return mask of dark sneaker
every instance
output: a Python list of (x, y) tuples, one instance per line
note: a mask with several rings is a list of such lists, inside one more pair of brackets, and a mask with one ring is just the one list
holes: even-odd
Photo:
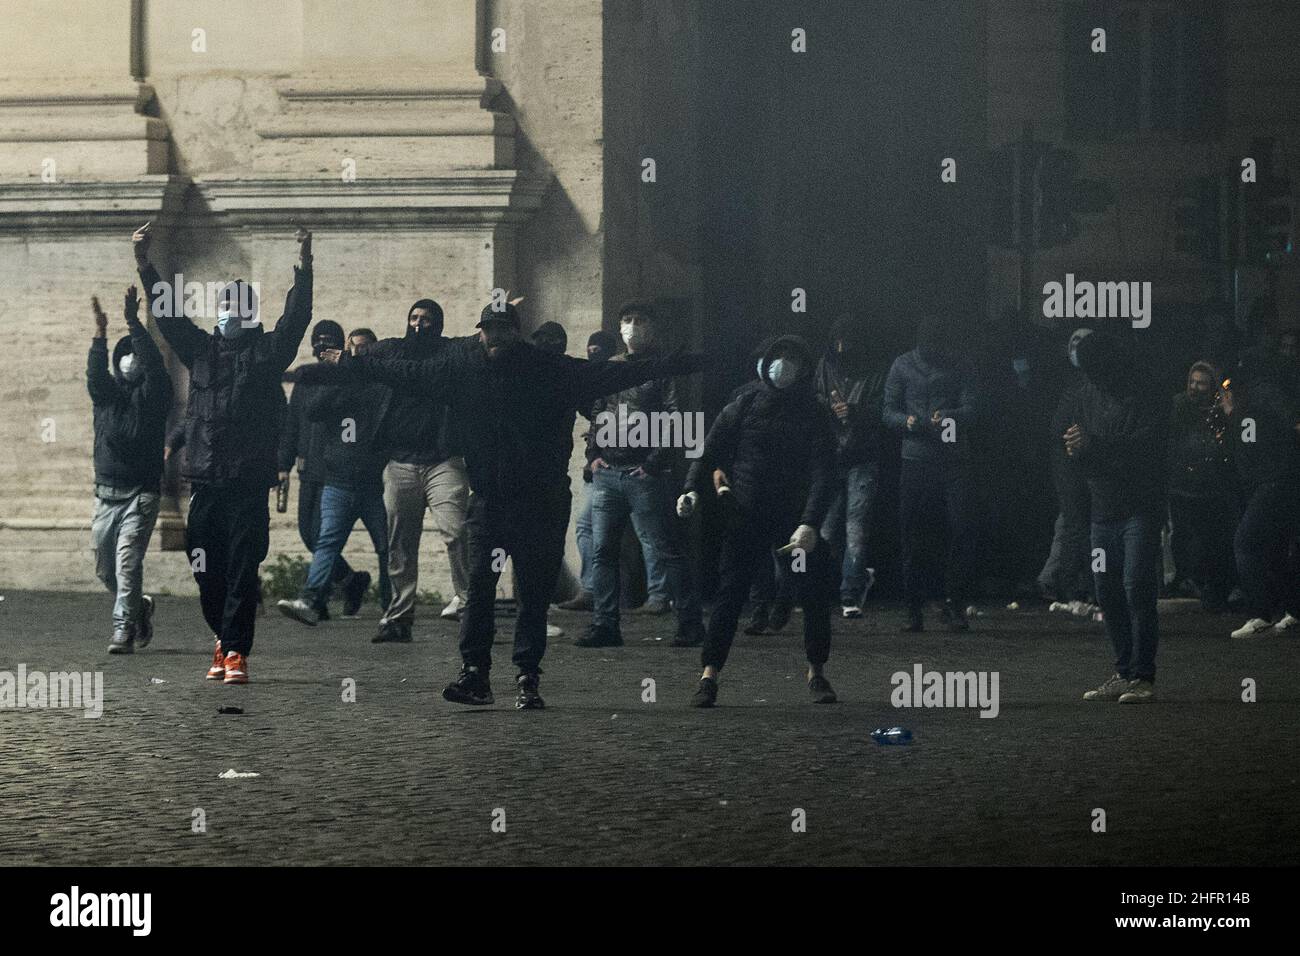
[(409, 622), (400, 621), (381, 623), (379, 630), (371, 640), (372, 643), (408, 643), (412, 641), (411, 626)]
[(131, 654), (134, 650), (134, 639), (128, 630), (118, 628), (114, 631), (108, 649), (108, 653), (113, 654)]
[(760, 635), (766, 632), (769, 626), (770, 610), (768, 604), (760, 603), (754, 607), (749, 624), (744, 629), (743, 633), (750, 636)]
[(154, 599), (148, 595), (142, 595), (141, 599), (142, 605), (142, 617), (136, 637), (136, 644), (141, 648), (147, 647), (153, 637), (153, 626), (152, 621), (155, 608)]
[(943, 603), (942, 615), (950, 630), (960, 632), (969, 630), (970, 625), (965, 612), (956, 601), (949, 599)]
[(780, 632), (789, 621), (794, 606), (788, 601), (780, 600), (773, 604), (769, 617), (768, 628), (773, 632)]
[(315, 608), (318, 623), (331, 620), (331, 616), (327, 606), (322, 605)]
[(368, 572), (361, 571), (352, 573), (344, 584), (343, 589), (344, 594), (343, 611), (343, 616), (348, 618), (356, 616), (366, 596), (372, 580)]
[(656, 616), (661, 616), (670, 613), (672, 609), (667, 601), (660, 599), (652, 599), (647, 601), (636, 610), (635, 613)]
[(515, 705), (517, 710), (538, 709), (543, 709), (545, 705), (539, 691), (539, 675), (535, 673), (521, 673), (516, 677), (517, 689), (517, 695)]
[(574, 640), (573, 644), (580, 647), (593, 648), (623, 646), (623, 641), (619, 628), (606, 625), (600, 625), (594, 624), (589, 627), (585, 636)]
[(1097, 687), (1084, 693), (1083, 699), (1091, 701), (1118, 701), (1129, 688), (1131, 681), (1116, 674)]
[(908, 611), (907, 621), (900, 631), (912, 633), (921, 632), (924, 630), (922, 610), (918, 607), (910, 607)]
[(704, 677), (700, 679), (698, 686), (689, 703), (691, 707), (702, 708), (710, 708), (715, 705), (718, 689), (716, 679)]
[(494, 699), (487, 674), (476, 667), (464, 666), (456, 681), (446, 686), (443, 692), (444, 699), (451, 702), (470, 705), (488, 705), (494, 703)]
[(678, 647), (698, 647), (703, 645), (705, 637), (705, 629), (702, 623), (696, 622), (692, 624), (680, 625), (675, 636), (671, 642), (671, 646)]
[(814, 704), (828, 704), (837, 702), (837, 697), (828, 680), (824, 676), (818, 675), (809, 680), (808, 685)]
[(574, 611), (589, 611), (593, 610), (594, 606), (593, 596), (590, 592), (583, 590), (575, 597), (567, 601), (558, 604), (557, 607), (563, 610)]
[(291, 600), (283, 599), (277, 602), (277, 608), (287, 617), (309, 626), (316, 626), (319, 619), (318, 613), (312, 606), (302, 599)]

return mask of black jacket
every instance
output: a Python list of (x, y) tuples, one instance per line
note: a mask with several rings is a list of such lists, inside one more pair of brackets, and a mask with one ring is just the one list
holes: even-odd
[(321, 429), (321, 467), (325, 484), (361, 492), (383, 492), (383, 470), (387, 460), (378, 450), (376, 440), (382, 413), (389, 389), (382, 385), (354, 381), (342, 385), (313, 387), (307, 403), (307, 416), (311, 424)]
[[(94, 338), (88, 353), (87, 384), (93, 407), (95, 483), (123, 488), (140, 487), (144, 492), (160, 492), (167, 418), (172, 402), (172, 384), (159, 350), (143, 324), (137, 321), (128, 321), (129, 335), (116, 343), (110, 373), (106, 338)], [(119, 361), (126, 352), (133, 352), (144, 369), (144, 375), (130, 383), (120, 374)]]
[[(386, 459), (408, 464), (435, 465), (458, 454), (447, 406), (444, 402), (434, 402), (418, 390), (390, 390), (378, 397), (382, 404), (376, 411), (378, 425), (377, 448)], [(417, 334), (408, 326), (406, 337), (385, 339), (372, 346), (367, 354), (381, 359), (420, 360), (434, 357), (449, 345), (451, 340), (441, 337), (430, 337), (429, 333)]]
[(856, 369), (849, 367), (833, 353), (827, 352), (818, 364), (815, 376), (815, 388), (820, 399), (829, 408), (832, 402), (832, 392), (836, 392), (849, 408), (847, 419), (842, 420), (832, 413), (837, 440), (839, 465), (846, 468), (878, 460), (882, 443), (882, 407), (885, 376), (882, 370), (868, 368)]
[[(671, 469), (675, 454), (674, 449), (665, 447), (628, 447), (615, 442), (606, 447), (600, 444), (602, 437), (609, 435), (610, 427), (602, 428), (602, 421), (613, 421), (616, 428), (617, 419), (600, 419), (602, 413), (620, 417), (636, 413), (651, 415), (658, 412), (679, 413), (675, 383), (671, 377), (648, 381), (594, 401), (589, 417), (594, 425), (587, 436), (586, 457), (588, 465), (598, 457), (614, 468), (630, 468), (639, 466), (649, 473), (660, 473)], [(634, 364), (653, 360), (654, 356), (643, 353), (636, 355), (624, 353), (613, 357), (607, 361)]]
[(168, 344), (190, 373), (185, 458), (182, 475), (192, 483), (209, 484), (239, 483), (268, 488), (278, 483), (277, 454), (285, 401), (281, 375), (293, 360), (312, 317), (312, 272), (310, 266), (294, 268), (295, 283), (287, 295), (283, 315), (269, 333), (259, 324), (230, 339), (203, 331), (183, 316), (158, 315), (153, 306), (160, 277), (151, 264), (143, 263), (139, 273), (157, 324)]
[(344, 356), (338, 370), (387, 385), (396, 392), (418, 392), (434, 402), (445, 402), (456, 425), (456, 436), (464, 455), (472, 491), (485, 496), (532, 497), (567, 486), (576, 408), (589, 406), (599, 397), (653, 379), (690, 372), (702, 367), (702, 355), (680, 353), (663, 359), (634, 363), (594, 362), (542, 351), (522, 340), (491, 361), (476, 338), (453, 339), (433, 357), (416, 362), (376, 355)]
[(788, 535), (802, 524), (820, 527), (833, 495), (832, 476), (835, 465), (836, 441), (831, 414), (818, 399), (812, 385), (813, 357), (801, 338), (786, 336), (776, 339), (763, 360), (764, 375), (773, 350), (779, 345), (792, 346), (804, 351), (803, 376), (789, 387), (777, 389), (766, 379), (749, 383), (720, 413), (707, 434), (701, 456), (691, 463), (685, 490), (712, 493), (712, 472), (720, 467), (727, 475), (736, 507), (753, 520), (759, 520), (775, 535)]
[[(1235, 407), (1228, 423), (1227, 442), (1243, 492), (1249, 494), (1263, 484), (1277, 482), (1300, 482), (1300, 435), (1296, 430), (1300, 415), (1297, 401), (1271, 381), (1256, 380), (1236, 396)], [(1247, 418), (1253, 423), (1253, 441), (1244, 440), (1248, 433)]]
[(282, 430), (277, 453), (279, 471), (288, 472), (292, 470), (297, 460), (301, 462), (298, 469), (300, 480), (318, 483), (325, 482), (324, 450), (327, 437), (327, 428), (321, 421), (312, 421), (307, 415), (314, 394), (325, 387), (299, 381), (296, 370), (293, 375), (295, 383), (289, 397), (284, 425)]
[(1169, 419), (1164, 401), (1159, 394), (1135, 388), (1125, 393), (1104, 390), (1089, 380), (1075, 395), (1069, 424), (1078, 424), (1086, 439), (1086, 446), (1074, 455), (1083, 469), (1091, 494), (1091, 512), (1094, 520), (1118, 520), (1141, 514), (1160, 513), (1164, 507), (1166, 488), (1166, 447)]
[[(971, 447), (966, 432), (975, 423), (976, 409), (971, 373), (959, 364), (941, 366), (925, 360), (919, 349), (913, 349), (895, 359), (886, 378), (882, 401), (882, 417), (884, 425), (902, 433), (902, 458), (912, 460), (937, 461), (960, 460), (966, 458)], [(937, 411), (945, 418), (952, 418), (956, 425), (956, 441), (944, 442), (942, 430), (931, 425), (932, 414)], [(908, 432), (905, 421), (910, 414), (917, 418), (917, 430)]]
[(1233, 495), (1234, 481), (1231, 458), (1226, 442), (1226, 417), (1217, 405), (1197, 406), (1183, 391), (1173, 397), (1168, 449), (1169, 495), (1191, 498), (1227, 498)]

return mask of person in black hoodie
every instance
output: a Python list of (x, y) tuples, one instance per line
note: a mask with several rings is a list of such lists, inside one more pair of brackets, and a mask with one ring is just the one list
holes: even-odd
[[(445, 402), (433, 402), (418, 389), (400, 386), (388, 390), (382, 406), (378, 410), (377, 450), (384, 456), (384, 504), (388, 519), (388, 570), (394, 595), (379, 623), (373, 643), (411, 641), (419, 579), (419, 551), (426, 510), (447, 551), (454, 594), (441, 613), (442, 619), (458, 620), (467, 595), (468, 581), (465, 527), (469, 488), (464, 460), (456, 446)], [(440, 304), (425, 297), (409, 307), (404, 337), (384, 339), (369, 348), (368, 354), (379, 359), (418, 361), (436, 356), (450, 345), (443, 336), (444, 318)]]
[(107, 319), (97, 299), (92, 300), (97, 329), (88, 354), (87, 387), (93, 405), (95, 509), (92, 521), (92, 540), (97, 576), (115, 598), (110, 654), (132, 653), (136, 645), (146, 647), (152, 638), (153, 599), (142, 593), (143, 563), (159, 508), (167, 418), (172, 400), (172, 384), (159, 349), (139, 319), (137, 289), (131, 285), (125, 296), (125, 316), (129, 334), (116, 342), (109, 372), (107, 347)]
[(1077, 364), (1088, 380), (1078, 394), (1062, 439), (1068, 455), (1082, 466), (1091, 495), (1091, 541), (1096, 591), (1115, 656), (1114, 675), (1084, 695), (1084, 699), (1140, 704), (1154, 700), (1158, 630), (1157, 604), (1160, 579), (1161, 537), (1166, 505), (1168, 401), (1135, 358), (1132, 345), (1105, 331), (1094, 331), (1076, 344)]
[[(325, 444), (332, 434), (324, 422), (309, 420), (307, 413), (311, 395), (320, 387), (298, 382), (296, 369), (288, 376), (295, 384), (288, 400), (288, 408), (278, 450), (279, 480), (286, 481), (296, 461), (298, 473), (297, 524), (301, 540), (310, 553), (315, 553), (321, 525), (321, 501), (325, 480), (323, 453)], [(344, 616), (356, 615), (370, 582), (369, 574), (354, 571), (341, 554), (336, 559), (330, 583), (344, 593)], [(341, 349), (344, 345), (344, 330), (338, 323), (327, 318), (314, 324), (310, 337), (312, 352), (318, 362), (324, 349)], [(316, 608), (318, 620), (329, 620), (328, 607), (321, 605)]]
[(191, 485), (186, 548), (198, 587), (203, 617), (217, 638), (207, 678), (240, 685), (249, 681), (247, 658), (252, 648), (259, 593), (258, 568), (269, 549), (268, 490), (278, 484), (277, 449), (286, 406), (281, 376), (294, 359), (312, 316), (311, 233), (300, 227), (296, 233), (301, 264), (294, 269), (294, 284), (286, 296), (284, 312), (273, 330), (265, 332), (258, 318), (256, 295), (241, 279), (226, 286), (219, 295), (217, 325), (209, 334), (171, 307), (182, 299), (182, 289), (169, 290), (149, 260), (150, 224), (146, 223), (132, 237), (138, 269), (156, 323), (175, 356), (189, 370), (186, 452), (182, 475)]
[(964, 631), (969, 628), (964, 606), (975, 550), (975, 529), (971, 519), (970, 430), (975, 424), (976, 403), (972, 372), (958, 359), (951, 343), (951, 332), (938, 319), (926, 318), (917, 329), (917, 347), (894, 360), (885, 382), (881, 416), (885, 426), (903, 433), (900, 481), (900, 517), (904, 583), (908, 612), (907, 632), (923, 630), (922, 608), (927, 594), (925, 566), (941, 563), (933, 527), (945, 521), (948, 539), (943, 614), (951, 629)]
[(681, 354), (641, 363), (598, 363), (542, 351), (522, 339), (520, 314), (513, 303), (497, 302), (482, 309), (478, 338), (452, 340), (434, 356), (416, 362), (372, 353), (355, 356), (325, 353), (344, 373), (447, 403), (463, 451), (472, 492), (466, 526), (470, 575), (467, 604), (461, 618), (460, 644), (463, 666), (459, 677), (442, 691), (445, 700), (482, 706), (493, 702), (489, 676), (495, 624), (493, 615), (497, 581), (507, 556), (512, 559), (519, 604), (514, 645), (518, 710), (544, 707), (539, 691), (540, 664), (546, 648), (546, 615), (562, 562), (570, 499), (568, 473), (575, 409), (589, 406), (598, 397), (644, 381), (693, 371), (702, 366), (701, 356)]
[(701, 492), (714, 489), (714, 471), (720, 470), (731, 499), (721, 551), (718, 589), (701, 656), (704, 671), (690, 703), (695, 707), (712, 707), (716, 702), (720, 672), (726, 662), (748, 591), (758, 566), (775, 546), (791, 560), (790, 574), (804, 612), (804, 641), (808, 664), (808, 684), (814, 703), (833, 703), (837, 698), (823, 672), (831, 642), (830, 613), (835, 581), (828, 548), (818, 548), (819, 532), (833, 492), (836, 440), (831, 414), (818, 400), (813, 387), (814, 356), (804, 340), (796, 336), (777, 337), (758, 364), (759, 379), (724, 408), (708, 432), (701, 456), (693, 461), (676, 508), (680, 517), (687, 518), (696, 510)]
[[(378, 559), (380, 604), (386, 609), (392, 597), (388, 571), (388, 521), (383, 500), (383, 472), (386, 460), (376, 446), (376, 436), (389, 396), (387, 387), (372, 383), (349, 382), (340, 386), (315, 387), (308, 400), (307, 418), (324, 426), (322, 457), (324, 486), (321, 497), (321, 521), (319, 538), (300, 598), (277, 602), (282, 614), (313, 627), (321, 618), (316, 609), (326, 607), (336, 564), (357, 520), (361, 520), (371, 538)], [(373, 336), (357, 338), (356, 333), (349, 337), (351, 353), (356, 355), (372, 344)], [(362, 577), (368, 587), (369, 574)]]
[(1237, 370), (1219, 391), (1219, 404), (1228, 419), (1226, 437), (1245, 505), (1234, 538), (1236, 565), (1242, 589), (1246, 593), (1248, 621), (1230, 635), (1235, 639), (1249, 639), (1269, 633), (1282, 634), (1300, 625), (1300, 563), (1294, 545), (1300, 533), (1300, 398), (1288, 392), (1276, 375), (1276, 368), (1256, 354), (1243, 353)]
[(842, 556), (840, 594), (843, 618), (860, 618), (862, 604), (874, 581), (874, 569), (867, 566), (867, 541), (879, 485), (879, 463), (884, 370), (874, 365), (867, 350), (863, 322), (851, 315), (840, 316), (832, 329), (829, 347), (817, 365), (815, 383), (818, 396), (834, 414), (838, 449), (835, 492), (822, 532), (823, 539), (831, 543)]

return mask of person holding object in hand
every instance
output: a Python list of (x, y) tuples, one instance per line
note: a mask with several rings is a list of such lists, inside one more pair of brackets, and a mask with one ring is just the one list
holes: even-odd
[(804, 614), (804, 641), (808, 662), (808, 685), (814, 703), (833, 703), (837, 698), (824, 674), (831, 638), (831, 608), (836, 584), (827, 548), (818, 548), (818, 531), (830, 502), (835, 461), (835, 437), (830, 412), (818, 400), (811, 385), (815, 361), (805, 341), (794, 335), (777, 338), (759, 361), (759, 379), (724, 408), (709, 430), (701, 456), (693, 462), (676, 509), (679, 517), (689, 518), (699, 506), (701, 487), (728, 488), (734, 505), (726, 512), (716, 604), (709, 619), (702, 654), (703, 673), (690, 703), (696, 707), (712, 707), (716, 702), (720, 672), (726, 662), (745, 600), (760, 560), (767, 560), (773, 546), (785, 554)]
[(170, 294), (147, 255), (152, 240), (149, 222), (132, 235), (138, 269), (157, 327), (189, 374), (184, 475), (193, 490), (187, 521), (186, 551), (199, 589), (202, 614), (217, 640), (207, 678), (240, 685), (249, 682), (247, 659), (252, 647), (259, 594), (258, 569), (269, 550), (268, 490), (280, 482), (277, 453), (285, 403), (281, 376), (295, 358), (312, 316), (312, 236), (305, 228), (296, 230), (299, 259), (281, 318), (269, 332), (260, 322), (254, 290), (240, 279), (226, 285), (219, 294), (216, 324), (208, 333), (171, 307), (183, 299), (179, 289)]
[(172, 384), (159, 349), (138, 317), (138, 292), (133, 285), (126, 292), (124, 310), (128, 333), (114, 345), (110, 370), (107, 347), (107, 318), (97, 298), (91, 300), (96, 329), (88, 355), (87, 386), (93, 405), (94, 441), (95, 508), (92, 520), (92, 542), (97, 576), (115, 598), (110, 654), (127, 654), (146, 646), (152, 638), (153, 598), (142, 593), (143, 562), (159, 510), (167, 416), (172, 402)]

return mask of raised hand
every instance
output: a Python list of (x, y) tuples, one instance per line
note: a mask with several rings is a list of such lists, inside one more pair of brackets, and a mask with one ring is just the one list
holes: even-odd
[(126, 292), (124, 302), (124, 315), (128, 325), (134, 324), (139, 321), (138, 314), (138, 308), (139, 302), (138, 295), (138, 291), (135, 285), (131, 285)]
[(312, 233), (304, 227), (300, 226), (296, 229), (295, 238), (300, 246), (300, 257), (301, 261), (306, 262), (312, 258)]
[(144, 259), (147, 255), (152, 240), (151, 227), (151, 220), (133, 232), (132, 239), (134, 252), (137, 259)]
[(94, 316), (96, 329), (95, 338), (106, 338), (108, 320), (106, 315), (103, 310), (97, 297), (92, 297), (92, 308)]

